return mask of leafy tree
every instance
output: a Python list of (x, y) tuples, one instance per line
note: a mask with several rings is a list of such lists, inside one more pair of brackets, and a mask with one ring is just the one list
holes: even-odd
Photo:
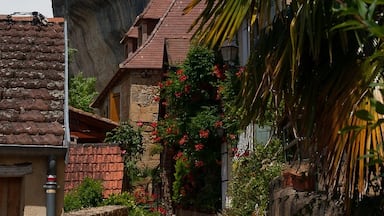
[[(322, 164), (321, 176), (325, 176), (329, 188), (333, 189), (343, 179), (347, 210), (349, 210), (349, 198), (355, 197), (356, 193), (361, 196), (367, 193), (370, 176), (366, 165), (370, 160), (358, 160), (371, 150), (375, 150), (384, 139), (382, 126), (374, 128), (367, 127), (357, 133), (353, 130), (340, 134), (341, 128), (364, 125), (364, 120), (358, 110), (371, 110), (372, 104), (366, 99), (368, 86), (379, 77), (384, 63), (384, 53), (383, 0), (334, 0), (330, 1), (316, 0), (307, 1), (293, 0), (287, 6), (276, 0), (233, 0), (223, 1), (207, 0), (205, 9), (195, 23), (198, 29), (195, 35), (199, 42), (218, 48), (226, 39), (234, 38), (243, 21), (247, 20), (251, 26), (251, 54), (243, 76), (241, 93), (238, 98), (243, 125), (262, 119), (269, 110), (283, 107), (284, 114), (274, 121), (278, 123), (284, 120), (292, 125), (292, 132), (295, 139), (299, 140), (299, 148), (303, 150), (301, 154), (314, 159), (317, 164)], [(186, 13), (202, 0), (192, 0), (189, 7), (185, 8)], [(380, 172), (379, 166), (370, 166), (376, 172)], [(377, 114), (374, 119), (379, 119)]]
[(70, 79), (69, 86), (69, 105), (70, 105), (76, 108), (89, 112), (93, 111), (92, 110), (89, 106), (94, 98), (98, 94), (95, 87), (96, 79), (97, 78), (91, 77), (84, 77), (82, 73), (78, 73), (80, 74), (76, 75)]

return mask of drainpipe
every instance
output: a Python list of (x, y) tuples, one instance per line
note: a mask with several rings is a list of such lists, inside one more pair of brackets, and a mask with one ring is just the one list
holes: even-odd
[(70, 139), (69, 117), (69, 109), (68, 105), (69, 97), (69, 91), (68, 86), (69, 80), (68, 61), (68, 30), (67, 17), (68, 19), (67, 10), (67, 0), (65, 2), (64, 32), (65, 54), (64, 52), (65, 58), (65, 69), (64, 73), (65, 77), (64, 88), (64, 122), (65, 132), (64, 143), (65, 147), (69, 147)]
[(46, 183), (44, 187), (46, 191), (46, 215), (49, 216), (55, 216), (56, 214), (56, 191), (57, 187), (56, 176), (56, 157), (52, 155), (50, 155), (48, 160), (48, 164), (47, 179)]

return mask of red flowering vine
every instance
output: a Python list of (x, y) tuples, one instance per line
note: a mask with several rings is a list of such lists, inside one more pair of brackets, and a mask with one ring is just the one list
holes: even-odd
[(208, 138), (209, 136), (209, 130), (200, 130), (199, 133), (200, 138)]

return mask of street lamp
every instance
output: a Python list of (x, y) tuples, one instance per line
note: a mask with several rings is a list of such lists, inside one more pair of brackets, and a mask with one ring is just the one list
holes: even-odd
[(230, 64), (234, 64), (235, 59), (236, 60), (238, 52), (239, 47), (238, 46), (235, 40), (230, 40), (232, 41), (226, 40), (223, 44), (220, 49), (224, 62), (226, 62)]

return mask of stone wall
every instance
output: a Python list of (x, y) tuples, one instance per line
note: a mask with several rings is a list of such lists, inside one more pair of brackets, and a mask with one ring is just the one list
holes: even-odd
[(138, 166), (146, 166), (152, 168), (159, 164), (159, 155), (151, 155), (151, 150), (154, 146), (152, 139), (152, 132), (154, 129), (151, 125), (152, 122), (157, 122), (159, 113), (159, 102), (154, 100), (155, 96), (159, 94), (159, 88), (158, 84), (161, 80), (161, 71), (147, 71), (147, 76), (143, 76), (143, 71), (133, 71), (135, 72), (130, 72), (130, 76), (128, 80), (129, 84), (127, 84), (129, 90), (125, 93), (130, 95), (125, 95), (123, 100), (130, 100), (126, 103), (122, 102), (129, 107), (122, 107), (122, 110), (128, 110), (129, 112), (126, 117), (128, 117), (130, 122), (142, 122), (144, 126), (142, 127), (143, 143), (146, 148), (141, 161)]
[(315, 173), (311, 171), (312, 167), (310, 164), (304, 162), (299, 164), (295, 164), (290, 167), (284, 169), (281, 176), (273, 180), (270, 185), (270, 206), (268, 215), (279, 216), (305, 215), (340, 216), (345, 214), (343, 207), (343, 202), (338, 200), (333, 197), (326, 191), (319, 190), (318, 183), (315, 178)]
[(127, 207), (121, 206), (103, 206), (101, 207), (97, 207), (93, 208), (85, 209), (80, 210), (66, 213), (64, 213), (64, 216), (126, 216), (128, 212), (128, 211)]

